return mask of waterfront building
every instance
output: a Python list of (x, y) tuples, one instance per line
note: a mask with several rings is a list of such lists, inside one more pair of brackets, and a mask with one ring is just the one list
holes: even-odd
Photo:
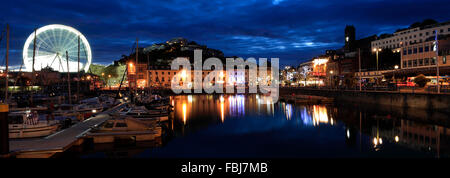
[[(170, 88), (173, 80), (177, 81), (177, 77), (184, 77), (180, 80), (183, 82), (188, 82), (187, 85), (190, 88), (193, 84), (195, 72), (197, 72), (202, 76), (202, 80), (210, 80), (208, 75), (215, 70), (210, 70), (194, 71), (192, 66), (190, 73), (186, 73), (186, 69), (181, 68), (178, 70), (171, 70), (171, 67), (167, 65), (148, 65), (144, 63), (140, 63), (136, 65), (130, 62), (128, 65), (128, 71), (127, 76), (129, 84), (136, 82), (136, 86), (140, 89), (143, 89), (148, 87), (155, 88)], [(251, 86), (256, 85), (262, 80), (260, 77), (257, 77), (257, 81), (250, 81), (249, 73), (249, 69), (245, 68), (243, 73), (235, 69), (229, 74), (226, 69), (220, 70), (222, 71), (216, 73), (216, 77), (217, 81), (213, 78), (211, 80), (211, 85), (218, 83), (222, 83), (226, 86), (232, 85), (245, 84), (245, 86)], [(269, 86), (273, 78), (271, 76), (270, 78), (271, 70), (269, 66), (267, 69), (268, 78), (267, 81)]]
[[(431, 66), (435, 66), (438, 61), (440, 67), (450, 66), (450, 64), (447, 60), (449, 56), (448, 50), (450, 49), (450, 35), (445, 36), (440, 36), (438, 41), (438, 46), (436, 49), (436, 42), (434, 37), (430, 37), (424, 40), (423, 42), (414, 44), (407, 47), (402, 48), (401, 69), (419, 68), (426, 68)], [(436, 50), (439, 50), (440, 55), (437, 56)]]
[(437, 30), (437, 35), (445, 35), (450, 34), (450, 21), (447, 22), (441, 23), (419, 27), (403, 29), (399, 30), (392, 34), (381, 35), (378, 39), (371, 42), (372, 49), (389, 49), (395, 51), (399, 51), (403, 48), (423, 42), (430, 37), (434, 37)]

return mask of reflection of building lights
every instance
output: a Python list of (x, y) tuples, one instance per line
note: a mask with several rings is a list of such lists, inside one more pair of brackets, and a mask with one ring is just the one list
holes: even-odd
[(347, 134), (347, 138), (350, 138), (350, 132), (348, 128), (346, 132)]
[(399, 142), (399, 137), (397, 136), (395, 136), (395, 142)]
[(220, 96), (220, 102), (224, 103), (222, 102), (224, 102), (224, 97), (222, 96)]
[(221, 118), (223, 124), (224, 121), (224, 104), (222, 100), (221, 105)]
[(314, 105), (313, 108), (313, 119), (315, 123), (315, 124), (319, 125), (319, 123), (328, 123), (328, 116), (326, 107), (322, 106)]
[(188, 95), (188, 101), (190, 104), (193, 100), (193, 99), (192, 95)]
[(234, 96), (229, 96), (228, 98), (230, 114), (235, 115), (244, 115), (245, 113), (245, 96), (241, 95), (236, 95)]
[(286, 104), (285, 110), (286, 114), (287, 121), (288, 120), (290, 120), (292, 116), (292, 111), (293, 113), (292, 109), (292, 105), (290, 104)]
[(183, 103), (182, 107), (183, 111), (183, 121), (185, 125), (186, 123), (186, 119), (187, 115), (186, 117), (187, 113), (187, 108), (186, 103)]

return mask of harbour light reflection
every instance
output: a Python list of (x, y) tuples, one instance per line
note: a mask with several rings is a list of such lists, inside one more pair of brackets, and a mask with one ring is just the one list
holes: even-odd
[(183, 119), (184, 125), (186, 125), (187, 115), (187, 107), (186, 103), (183, 103), (182, 107), (183, 109)]
[(313, 124), (314, 126), (318, 125), (317, 126), (321, 123), (327, 124), (329, 121), (327, 110), (328, 109), (324, 106), (314, 105), (313, 108)]
[(283, 103), (284, 106), (285, 104), (285, 112), (286, 118), (287, 120), (291, 120), (293, 113), (293, 106), (291, 104), (287, 104)]
[(224, 110), (225, 103), (224, 105), (225, 100), (222, 94), (220, 97), (220, 105), (221, 115), (221, 119), (222, 123), (223, 123), (225, 119), (224, 112), (225, 108)]
[(245, 115), (245, 96), (243, 95), (233, 95), (235, 96), (230, 96), (228, 97), (229, 107), (230, 115), (235, 116), (241, 116)]

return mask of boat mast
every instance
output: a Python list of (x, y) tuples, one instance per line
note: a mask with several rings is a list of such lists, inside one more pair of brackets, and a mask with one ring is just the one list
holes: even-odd
[(137, 78), (138, 63), (138, 51), (139, 53), (138, 49), (139, 51), (138, 46), (138, 38), (136, 38), (136, 61), (135, 65), (136, 63), (135, 68), (136, 68), (135, 73), (135, 85), (136, 89), (135, 93), (136, 95), (138, 91), (137, 80), (138, 76)]
[(67, 74), (68, 86), (68, 90), (69, 104), (72, 104), (71, 99), (71, 94), (70, 79), (69, 64), (69, 62), (68, 51), (66, 51), (66, 55), (67, 69)]
[(78, 80), (77, 83), (77, 98), (79, 97), (80, 85), (80, 74), (79, 76), (80, 72), (80, 36), (78, 36), (78, 67), (77, 72), (78, 70), (77, 75)]
[[(35, 58), (36, 44), (37, 30), (36, 28), (34, 34), (33, 47), (33, 51), (32, 66), (32, 84), (34, 87), (35, 81), (36, 83), (35, 72)], [(32, 105), (33, 103), (33, 91), (30, 92), (32, 92), (32, 96), (30, 97), (31, 103)]]
[(126, 66), (125, 70), (122, 77), (118, 90), (115, 99), (114, 97), (114, 102), (112, 103), (115, 103), (117, 98), (119, 98), (119, 96), (121, 88), (122, 85), (125, 77), (128, 73), (128, 66)]
[(6, 61), (5, 72), (6, 76), (5, 77), (6, 81), (5, 94), (5, 99), (4, 103), (7, 104), (8, 102), (7, 103), (8, 95), (8, 73), (9, 57), (9, 24), (7, 24), (7, 32), (6, 36), (7, 34), (6, 55)]
[(33, 54), (32, 69), (32, 73), (34, 76), (35, 68), (35, 58), (36, 44), (36, 38), (37, 34), (36, 36), (37, 29), (35, 29), (34, 35), (33, 50)]

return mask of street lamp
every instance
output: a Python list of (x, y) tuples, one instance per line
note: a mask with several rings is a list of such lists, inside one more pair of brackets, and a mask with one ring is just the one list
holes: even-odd
[(104, 77), (105, 73), (102, 72), (101, 75), (102, 75), (102, 79), (104, 82)]
[(400, 67), (397, 65), (394, 66), (395, 71), (394, 69), (394, 76), (393, 74), (394, 78), (394, 82), (395, 80), (395, 74), (396, 70)]
[(397, 89), (397, 84), (395, 76), (396, 70), (400, 67), (397, 65), (395, 65), (394, 68), (395, 69), (393, 75), (395, 87), (396, 91)]
[(376, 60), (377, 72), (379, 70), (378, 67), (378, 60), (379, 56), (378, 58), (378, 52), (381, 52), (383, 50), (380, 48), (374, 48), (373, 51), (376, 52)]

